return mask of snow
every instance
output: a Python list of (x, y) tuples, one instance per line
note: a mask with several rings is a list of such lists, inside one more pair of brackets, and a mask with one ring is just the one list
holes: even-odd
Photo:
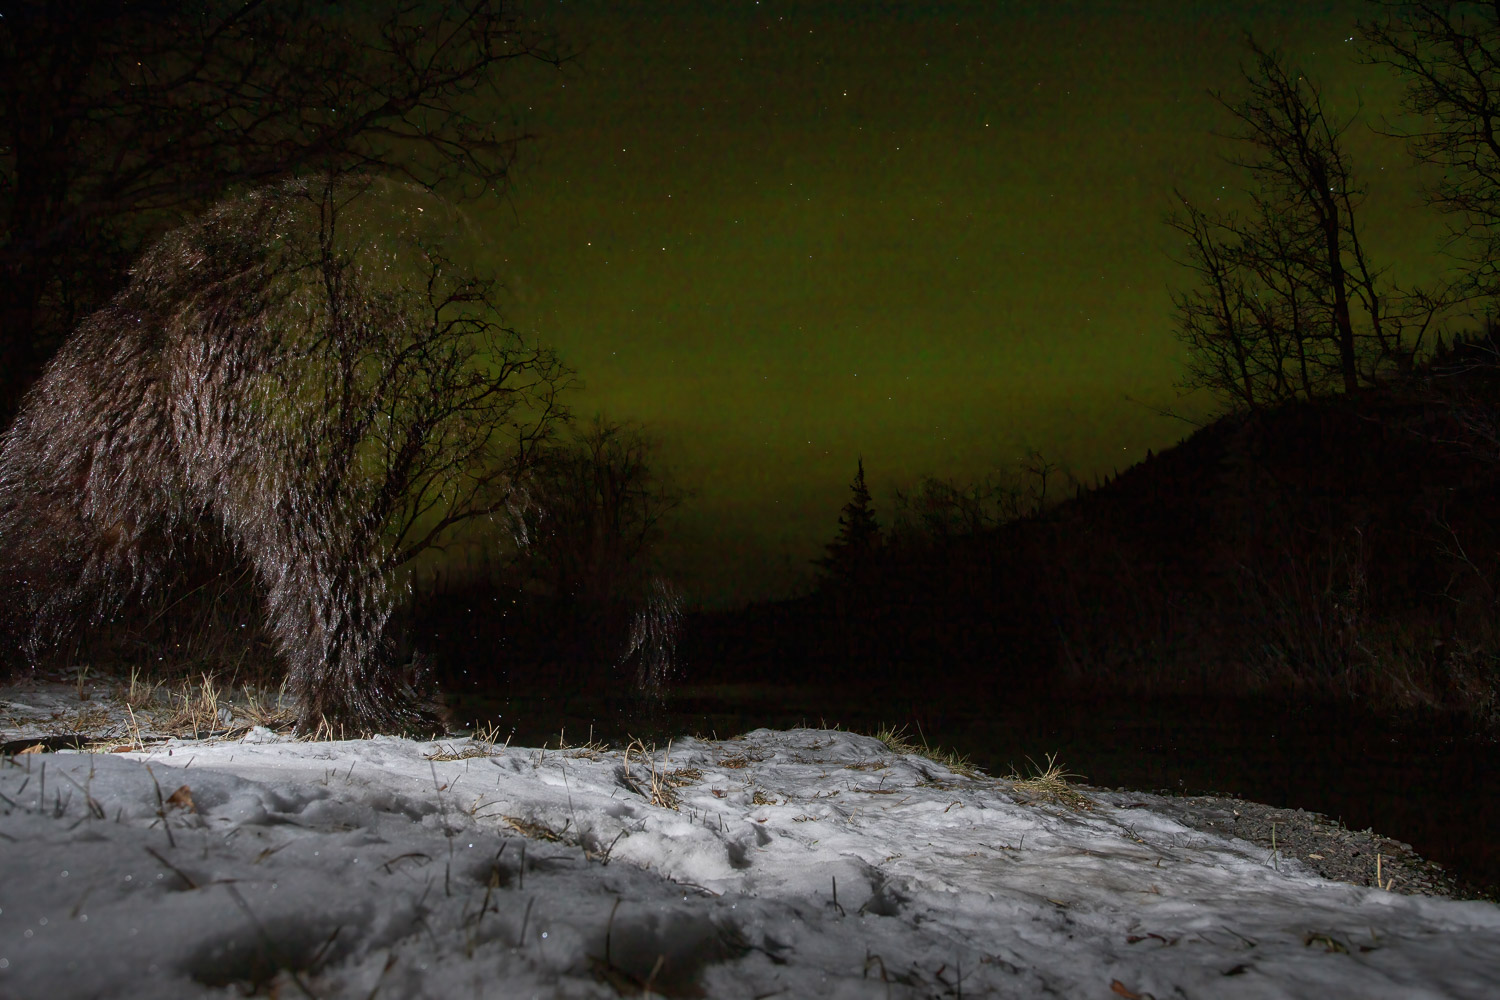
[(1191, 830), (1132, 804), (1129, 794), (1085, 789), (1091, 810), (1034, 800), (1006, 780), (958, 774), (924, 756), (895, 754), (874, 738), (836, 730), (755, 731), (733, 740), (682, 739), (653, 750), (503, 748), (475, 740), (300, 742), (258, 727), (239, 739), (167, 742), (146, 752), (19, 754), (0, 766), (0, 997), (241, 997), (249, 984), (283, 997), (608, 997), (634, 995), (759, 997), (1492, 997), (1500, 964), (1500, 906), (1384, 892), (1321, 880), (1249, 844)]

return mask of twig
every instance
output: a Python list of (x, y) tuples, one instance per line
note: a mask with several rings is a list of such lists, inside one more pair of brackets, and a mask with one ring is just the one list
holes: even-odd
[(525, 934), (529, 921), (529, 916), (534, 902), (534, 898), (529, 898), (523, 915), (523, 920), (517, 940), (517, 948), (524, 947)]
[(171, 831), (164, 800), (161, 791), (159, 783), (150, 766), (148, 764), (146, 769), (152, 778), (158, 805), (157, 815), (161, 818), (169, 842), (169, 846), (175, 849), (175, 839)]
[(154, 849), (148, 846), (144, 849), (184, 881), (190, 890), (195, 890), (200, 887), (192, 878), (161, 855)]
[(226, 884), (226, 888), (234, 901), (245, 912), (256, 932), (264, 953), (278, 966), (284, 969), (295, 984), (309, 1000), (317, 1000), (316, 996), (301, 979), (296, 970), (292, 969), (289, 964), (278, 961), (276, 957), (276, 950), (258, 919), (233, 884)]

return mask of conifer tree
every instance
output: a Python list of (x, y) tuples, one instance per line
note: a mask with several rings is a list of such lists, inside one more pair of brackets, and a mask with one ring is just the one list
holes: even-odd
[(881, 543), (881, 531), (873, 509), (870, 493), (867, 486), (861, 457), (858, 463), (857, 472), (850, 486), (853, 496), (844, 506), (838, 520), (839, 532), (837, 538), (826, 546), (826, 554), (816, 562), (830, 580), (845, 583), (860, 581), (868, 576)]

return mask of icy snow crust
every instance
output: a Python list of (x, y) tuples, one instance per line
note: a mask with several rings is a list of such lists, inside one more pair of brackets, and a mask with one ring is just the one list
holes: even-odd
[[(650, 756), (506, 748), (460, 760), (428, 759), (486, 747), (387, 739), (328, 743), (291, 742), (259, 729), (243, 742), (177, 743), (148, 754), (30, 754), (0, 768), (0, 997), (241, 997), (248, 982), (290, 997), (613, 997), (618, 995), (841, 997), (1494, 997), (1500, 961), (1500, 906), (1394, 894), (1318, 880), (1248, 844), (1197, 832), (1128, 804), (1126, 793), (1091, 793), (1097, 807), (1084, 813), (1027, 801), (1007, 781), (962, 777), (921, 756), (897, 756), (873, 738), (833, 730), (756, 731), (733, 741), (682, 740)], [(650, 802), (654, 769), (658, 787), (678, 796), (676, 809)]]

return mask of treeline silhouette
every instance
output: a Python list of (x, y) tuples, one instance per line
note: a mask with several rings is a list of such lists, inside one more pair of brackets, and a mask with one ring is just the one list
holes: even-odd
[(597, 416), (590, 423), (570, 423), (558, 439), (538, 451), (524, 482), (529, 497), (502, 548), (485, 539), (474, 560), (439, 563), (416, 582), (406, 624), (407, 637), (446, 691), (477, 695), (596, 690), (647, 698), (657, 695), (673, 670), (683, 599), (674, 583), (656, 572), (655, 550), (664, 536), (665, 520), (688, 497), (658, 460), (658, 440), (640, 425)]
[(1352, 701), (1386, 712), (1431, 711), (1460, 715), (1471, 726), (1494, 728), (1500, 720), (1500, 632), (1495, 617), (1500, 584), (1500, 528), (1493, 516), (1500, 494), (1500, 352), (1492, 332), (1439, 350), (1410, 377), (1381, 386), (1220, 418), (1172, 448), (1062, 502), (1001, 522), (945, 531), (886, 533), (859, 577), (827, 575), (811, 596), (691, 618), (682, 654), (694, 681), (746, 680), (874, 688), (931, 699), (950, 695), (979, 702), (1041, 696), (1235, 697), (1249, 695)]

